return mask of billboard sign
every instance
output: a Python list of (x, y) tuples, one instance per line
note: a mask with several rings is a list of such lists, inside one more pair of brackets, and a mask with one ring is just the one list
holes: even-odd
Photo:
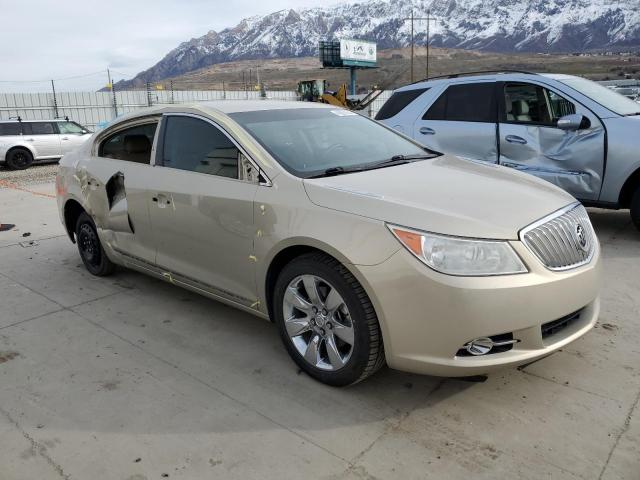
[(351, 39), (340, 39), (340, 55), (343, 65), (348, 66), (375, 66), (377, 59), (377, 48), (376, 43), (367, 41)]

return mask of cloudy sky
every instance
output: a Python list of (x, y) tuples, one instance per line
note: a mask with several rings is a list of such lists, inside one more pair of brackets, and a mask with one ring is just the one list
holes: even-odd
[(91, 0), (64, 2), (49, 0), (0, 0), (3, 23), (0, 29), (0, 92), (33, 91), (49, 91), (48, 79), (56, 79), (56, 89), (61, 90), (98, 89), (106, 84), (106, 68), (112, 69), (116, 79), (129, 78), (159, 61), (167, 52), (183, 41), (200, 36), (211, 30), (219, 31), (226, 27), (234, 26), (243, 18), (287, 8), (334, 5), (338, 0), (184, 0)]

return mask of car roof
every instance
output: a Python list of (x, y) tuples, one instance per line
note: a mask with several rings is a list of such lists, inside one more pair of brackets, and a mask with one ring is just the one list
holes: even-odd
[(272, 100), (266, 99), (264, 100), (218, 100), (201, 102), (191, 105), (196, 108), (211, 108), (222, 112), (226, 114), (245, 112), (269, 110), (296, 109), (315, 108), (337, 108), (327, 104), (323, 104), (315, 102), (308, 102), (281, 100)]
[(532, 72), (518, 72), (506, 71), (504, 72), (493, 72), (489, 73), (477, 72), (456, 74), (445, 77), (439, 77), (427, 80), (427, 79), (410, 84), (396, 89), (396, 91), (406, 91), (424, 88), (430, 88), (445, 84), (472, 82), (492, 81), (501, 80), (521, 80), (524, 78), (536, 78), (544, 77), (556, 80), (562, 80), (575, 77), (573, 75), (561, 74), (536, 73)]
[(59, 119), (19, 119), (21, 120), (15, 119), (0, 119), (0, 123), (15, 123), (19, 122), (23, 123), (44, 122), (73, 122), (73, 120), (68, 119), (70, 120), (63, 119), (57, 118)]
[(158, 105), (137, 110), (118, 117), (112, 120), (108, 126), (108, 128), (123, 122), (147, 116), (161, 115), (165, 113), (178, 113), (191, 111), (206, 114), (216, 113), (226, 115), (237, 113), (246, 112), (272, 110), (297, 109), (315, 109), (319, 108), (332, 109), (336, 109), (341, 108), (332, 105), (310, 102), (275, 100), (264, 99), (266, 100), (218, 100), (189, 103), (172, 104)]

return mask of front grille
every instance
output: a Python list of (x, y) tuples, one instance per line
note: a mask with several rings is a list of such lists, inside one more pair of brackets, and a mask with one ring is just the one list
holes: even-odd
[(590, 261), (595, 249), (596, 237), (587, 213), (584, 207), (579, 204), (574, 204), (539, 221), (524, 229), (521, 233), (521, 238), (523, 242), (542, 262), (549, 270), (566, 270), (586, 264)]
[(577, 311), (561, 318), (544, 324), (541, 326), (541, 330), (542, 338), (544, 339), (550, 336), (558, 333), (579, 319), (581, 311)]

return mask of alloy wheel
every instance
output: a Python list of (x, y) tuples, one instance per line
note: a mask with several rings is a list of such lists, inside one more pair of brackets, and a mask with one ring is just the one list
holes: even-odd
[(342, 296), (330, 283), (318, 276), (308, 274), (298, 276), (291, 281), (287, 287), (283, 300), (284, 324), (288, 335), (293, 345), (308, 364), (322, 370), (333, 371), (338, 370), (345, 366), (350, 359), (355, 341), (353, 324), (350, 313)]

